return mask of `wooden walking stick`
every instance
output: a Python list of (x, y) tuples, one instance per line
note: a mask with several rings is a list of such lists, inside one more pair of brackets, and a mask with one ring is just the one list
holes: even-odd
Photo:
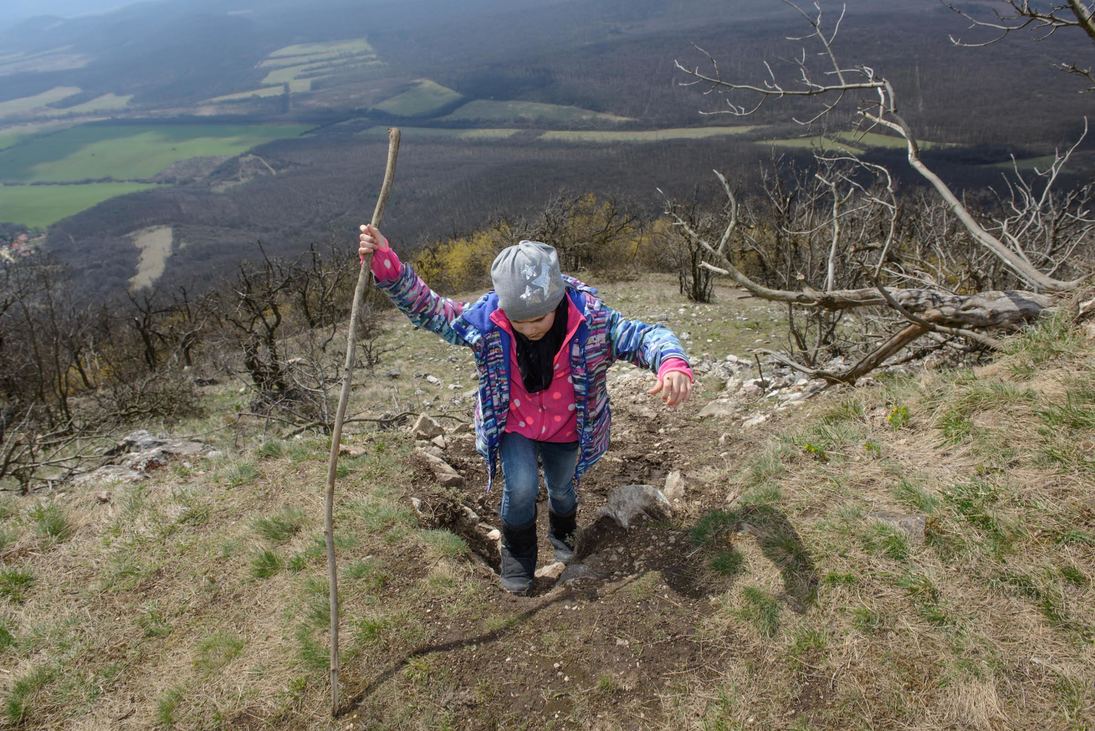
[[(354, 295), (349, 327), (341, 391), (333, 425), (328, 470), (325, 505), (325, 532), (329, 585), (330, 621), (330, 662), (331, 708), (332, 717), (336, 715), (339, 707), (339, 618), (337, 568), (333, 530), (333, 514), (334, 492), (342, 429), (351, 387), (352, 370), (355, 352), (355, 338), (358, 322), (358, 317), (365, 291), (370, 287), (371, 255), (362, 258)], [(394, 177), (400, 139), (400, 130), (392, 127), (389, 131), (389, 145), (387, 163), (382, 187), (378, 197), (371, 222), (374, 227), (379, 225)]]

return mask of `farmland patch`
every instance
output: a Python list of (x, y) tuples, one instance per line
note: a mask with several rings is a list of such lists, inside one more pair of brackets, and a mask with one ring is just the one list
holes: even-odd
[(746, 134), (758, 128), (754, 126), (743, 125), (731, 127), (672, 128), (653, 130), (615, 131), (605, 130), (587, 130), (547, 131), (541, 136), (542, 140), (549, 141), (591, 143), (644, 143), (691, 139), (703, 139)]
[(0, 185), (0, 221), (15, 223), (34, 228), (44, 228), (62, 219), (98, 204), (108, 199), (156, 186), (142, 183), (92, 183), (76, 185)]
[(314, 81), (349, 72), (359, 73), (364, 69), (383, 65), (368, 42), (362, 38), (340, 41), (291, 45), (275, 51), (258, 64), (258, 68), (268, 71), (259, 88), (220, 96), (207, 100), (211, 102), (228, 102), (281, 95), (287, 86), (290, 93), (310, 92)]
[(596, 112), (578, 107), (533, 102), (476, 100), (464, 105), (442, 119), (446, 121), (459, 121), (501, 123), (512, 122), (556, 124), (602, 122), (614, 124), (631, 121), (628, 117)]
[(48, 105), (62, 100), (77, 94), (81, 91), (78, 87), (59, 86), (36, 95), (18, 98), (0, 103), (0, 117), (8, 117), (31, 114), (46, 109)]
[(0, 56), (0, 76), (8, 76), (25, 73), (42, 73), (78, 69), (88, 65), (90, 58), (84, 55), (72, 53), (66, 49), (56, 49), (30, 54), (17, 53)]
[[(468, 140), (498, 140), (510, 138), (524, 130), (512, 128), (445, 129), (439, 128), (411, 127), (401, 127), (402, 136), (404, 140), (412, 140), (416, 138), (435, 139)], [(388, 134), (387, 128), (377, 126), (362, 130), (359, 135), (367, 137), (374, 137), (378, 139), (386, 139)]]
[(419, 79), (407, 90), (377, 105), (376, 109), (396, 116), (407, 117), (417, 117), (428, 116), (458, 101), (462, 97), (459, 93), (428, 79)]
[(175, 162), (196, 157), (233, 156), (272, 140), (298, 136), (310, 128), (304, 125), (277, 125), (87, 125), (64, 130), (54, 134), (42, 135), (0, 152), (0, 169), (6, 182), (18, 183), (105, 180), (146, 180)]

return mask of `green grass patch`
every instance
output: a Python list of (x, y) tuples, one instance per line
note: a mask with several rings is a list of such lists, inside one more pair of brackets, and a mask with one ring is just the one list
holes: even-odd
[(257, 579), (267, 579), (279, 573), (285, 564), (281, 558), (275, 553), (267, 548), (255, 554), (251, 561), (251, 575)]
[(0, 569), (0, 597), (17, 604), (23, 603), (25, 596), (35, 582), (35, 577), (31, 572), (19, 569), (5, 569)]
[(943, 414), (939, 421), (939, 427), (945, 444), (957, 445), (970, 438), (973, 432), (973, 423), (969, 417), (956, 410), (949, 410)]
[(255, 456), (261, 460), (272, 459), (276, 459), (282, 457), (285, 453), (285, 443), (279, 440), (269, 440), (261, 444), (255, 451)]
[(193, 664), (195, 669), (205, 674), (210, 674), (220, 670), (242, 654), (245, 644), (242, 638), (226, 632), (217, 632), (203, 639), (198, 643)]
[(438, 529), (436, 530), (424, 530), (419, 533), (420, 538), (430, 552), (441, 558), (453, 559), (460, 558), (467, 555), (469, 550), (467, 542), (461, 537), (447, 530)]
[(779, 605), (777, 600), (767, 592), (755, 587), (745, 587), (741, 593), (741, 605), (733, 612), (736, 617), (751, 624), (760, 635), (770, 638), (777, 634), (779, 627)]
[(146, 607), (142, 613), (137, 617), (137, 624), (141, 629), (145, 637), (150, 638), (162, 638), (168, 636), (172, 630), (171, 626), (160, 611), (152, 607)]
[(43, 689), (57, 677), (57, 670), (51, 666), (41, 665), (17, 679), (11, 687), (5, 700), (5, 716), (10, 726), (17, 726), (25, 721), (35, 695)]
[(935, 511), (939, 504), (939, 499), (929, 493), (906, 478), (901, 478), (894, 490), (894, 497), (904, 506), (929, 514)]
[(252, 464), (247, 462), (243, 462), (232, 465), (224, 473), (224, 481), (230, 487), (237, 487), (248, 484), (255, 481), (259, 475), (257, 468)]
[(692, 140), (739, 136), (753, 131), (756, 127), (743, 125), (735, 127), (670, 128), (654, 130), (554, 130), (544, 132), (539, 139), (548, 142), (591, 143), (601, 144), (622, 143), (657, 143), (675, 140)]
[(80, 87), (57, 86), (35, 95), (8, 100), (0, 103), (0, 118), (18, 115), (24, 115), (49, 109), (49, 105), (53, 104), (80, 93)]
[(826, 573), (822, 579), (823, 583), (827, 586), (857, 586), (860, 582), (859, 578), (856, 574), (849, 572), (845, 572), (831, 571)]
[[(413, 140), (417, 138), (426, 139), (436, 139), (462, 141), (493, 141), (507, 139), (519, 134), (522, 130), (514, 128), (445, 129), (439, 128), (411, 127), (401, 126), (402, 135), (404, 139)], [(359, 136), (377, 139), (387, 139), (388, 133), (386, 127), (370, 127), (359, 132)]]
[(1060, 567), (1059, 572), (1066, 581), (1079, 588), (1084, 588), (1090, 584), (1090, 580), (1086, 574), (1077, 566), (1069, 564)]
[(437, 112), (462, 98), (459, 93), (428, 79), (419, 79), (409, 89), (376, 105), (376, 109), (399, 117), (425, 117)]
[(278, 124), (234, 125), (214, 124), (174, 125), (125, 125), (93, 124), (74, 127), (50, 134), (42, 135), (0, 152), (0, 170), (4, 181), (18, 183), (98, 180), (131, 181), (147, 179), (175, 162), (201, 156), (234, 156), (262, 144), (278, 139), (297, 137), (310, 128), (304, 125)]
[(910, 420), (910, 413), (908, 407), (902, 403), (891, 407), (886, 417), (887, 423), (895, 430), (903, 428), (907, 426)]
[(8, 546), (13, 544), (18, 540), (19, 532), (16, 527), (0, 526), (0, 551), (5, 550)]
[(305, 514), (299, 508), (287, 507), (277, 514), (272, 516), (257, 519), (254, 524), (255, 530), (264, 538), (275, 543), (283, 543), (289, 540), (299, 533), (306, 519)]
[(39, 536), (54, 542), (62, 542), (71, 537), (74, 532), (74, 528), (66, 515), (59, 505), (52, 503), (48, 505), (38, 505), (31, 512), (31, 517), (35, 525), (35, 530)]
[(815, 135), (806, 137), (787, 138), (764, 140), (756, 144), (780, 148), (804, 150), (816, 150), (821, 152), (830, 153), (858, 154), (863, 151), (860, 147), (838, 141), (826, 136)]
[(862, 547), (870, 554), (887, 558), (896, 561), (906, 561), (909, 555), (908, 537), (901, 531), (889, 525), (881, 523), (873, 523), (860, 536)]
[(187, 692), (182, 688), (178, 686), (171, 688), (161, 695), (156, 704), (156, 718), (158, 723), (162, 726), (168, 728), (174, 727), (177, 721), (176, 714), (179, 706), (185, 697)]
[(320, 641), (315, 638), (312, 628), (306, 624), (300, 624), (295, 633), (295, 637), (297, 644), (297, 649), (296, 653), (298, 661), (307, 669), (314, 672), (321, 672), (327, 670), (329, 666), (329, 654), (327, 649)]
[(882, 618), (879, 612), (867, 606), (861, 606), (853, 609), (852, 616), (852, 624), (856, 629), (865, 634), (872, 634), (878, 631), (882, 626)]
[(1009, 356), (1008, 367), (1014, 377), (1021, 378), (1029, 378), (1036, 374), (1041, 366), (1050, 361), (1076, 354), (1082, 346), (1083, 338), (1064, 313), (1056, 313), (1052, 317), (1042, 320), (1034, 327), (1026, 329), (1022, 334), (1008, 340), (1005, 345), (1004, 353)]
[(352, 623), (354, 642), (360, 647), (368, 646), (378, 641), (394, 626), (394, 619), (387, 614), (375, 613), (361, 618)]
[(0, 618), (0, 653), (16, 645), (16, 639), (7, 624), (6, 620)]
[(369, 558), (362, 560), (354, 561), (347, 566), (344, 573), (345, 578), (349, 581), (363, 584), (373, 591), (379, 590), (386, 584), (390, 577), (388, 573), (384, 570), (382, 562), (376, 559)]
[(730, 577), (737, 576), (742, 572), (744, 565), (744, 558), (740, 552), (731, 548), (718, 551), (709, 559), (708, 564), (711, 569), (717, 573)]
[(89, 183), (70, 185), (0, 185), (0, 221), (12, 222), (32, 228), (45, 228), (59, 221), (112, 198), (149, 189), (158, 186), (142, 183)]
[(532, 123), (544, 126), (561, 125), (570, 125), (578, 123), (604, 123), (615, 124), (632, 121), (627, 117), (593, 111), (579, 107), (520, 101), (475, 100), (467, 103), (441, 119), (445, 121), (461, 121), (485, 123)]

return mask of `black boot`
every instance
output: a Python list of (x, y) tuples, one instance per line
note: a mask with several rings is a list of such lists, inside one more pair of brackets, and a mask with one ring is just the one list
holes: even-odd
[(535, 520), (521, 526), (513, 526), (503, 523), (500, 569), (500, 582), (504, 589), (515, 594), (522, 594), (528, 591), (532, 584), (537, 558), (537, 542), (536, 525)]
[(549, 539), (554, 549), (555, 560), (564, 563), (568, 563), (573, 560), (577, 531), (576, 520), (577, 508), (571, 514), (564, 516), (549, 511), (549, 520), (550, 526)]

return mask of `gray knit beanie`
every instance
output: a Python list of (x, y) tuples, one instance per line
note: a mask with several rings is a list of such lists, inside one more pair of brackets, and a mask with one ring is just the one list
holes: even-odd
[(541, 317), (554, 310), (564, 295), (564, 283), (560, 272), (557, 252), (552, 246), (539, 242), (524, 240), (499, 252), (492, 265), (491, 274), (494, 288), (498, 295), (500, 307), (511, 321), (529, 320)]

